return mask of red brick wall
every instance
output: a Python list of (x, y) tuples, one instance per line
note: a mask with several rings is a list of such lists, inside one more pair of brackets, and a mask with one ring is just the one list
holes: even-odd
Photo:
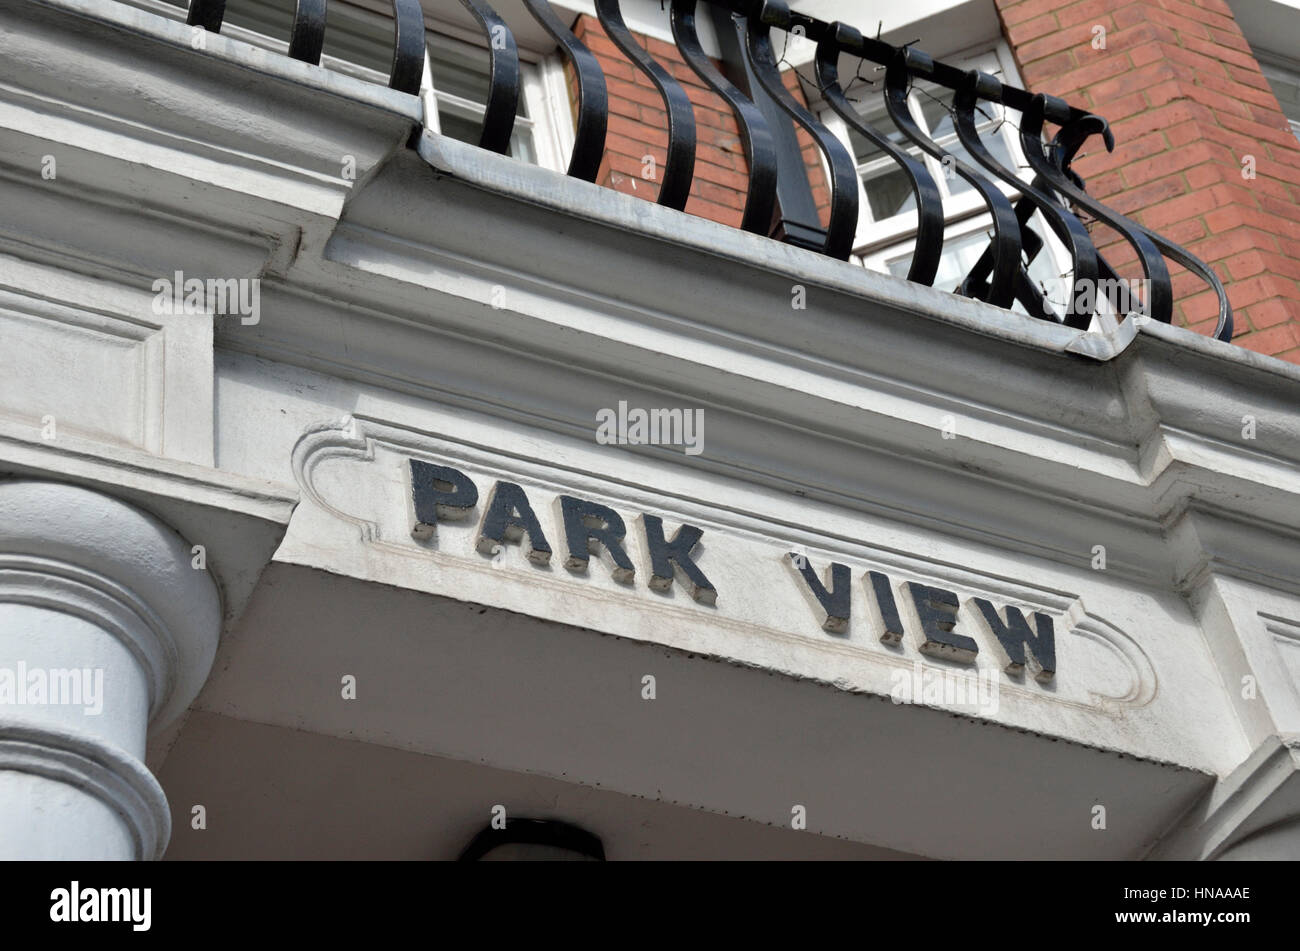
[[(667, 149), (667, 118), (661, 96), (646, 75), (632, 65), (610, 40), (596, 18), (582, 14), (573, 28), (576, 36), (595, 54), (606, 76), (610, 114), (605, 154), (596, 182), (651, 201), (656, 201)], [(673, 45), (653, 38), (638, 37), (651, 55), (683, 85), (695, 109), (697, 144), (695, 173), (685, 211), (735, 227), (740, 226), (748, 184), (747, 167), (736, 120), (724, 101), (709, 89), (687, 65)], [(643, 176), (645, 155), (654, 156), (655, 180), (648, 180)], [(576, 107), (576, 81), (569, 70), (571, 96)]]
[[(605, 33), (597, 18), (582, 14), (573, 27), (575, 35), (595, 54), (606, 76), (610, 114), (605, 154), (596, 181), (621, 192), (656, 201), (667, 147), (667, 119), (662, 100), (652, 82), (626, 59)], [(694, 107), (697, 133), (696, 166), (685, 212), (736, 227), (741, 223), (748, 185), (748, 169), (736, 119), (727, 104), (702, 82), (682, 58), (674, 45), (651, 37), (637, 36), (647, 51), (683, 85)], [(829, 199), (815, 143), (800, 129), (800, 141), (815, 184), (815, 198), (824, 203), (823, 224), (828, 220)], [(568, 70), (570, 97), (576, 115), (577, 94), (573, 70)], [(652, 181), (644, 177), (646, 155), (653, 156), (655, 177)], [(787, 72), (788, 85), (796, 82), (792, 73)]]
[[(995, 0), (1027, 88), (1061, 96), (1110, 120), (1118, 144), (1112, 155), (1095, 139), (1075, 165), (1093, 195), (1191, 250), (1214, 269), (1226, 284), (1238, 327), (1235, 342), (1254, 350), (1300, 363), (1300, 149), (1225, 0)], [(1214, 326), (1215, 298), (1196, 277), (1174, 266), (1177, 323), (1205, 333)], [(1099, 227), (1093, 233), (1106, 256), (1129, 276), (1141, 276), (1129, 248)], [(1253, 155), (1256, 177), (1244, 179), (1242, 161)], [(1105, 49), (1095, 48), (1096, 26), (1105, 29)]]

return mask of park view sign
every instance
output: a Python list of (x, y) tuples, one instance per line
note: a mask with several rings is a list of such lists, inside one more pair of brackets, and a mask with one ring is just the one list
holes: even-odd
[[(695, 557), (704, 530), (683, 522), (669, 538), (662, 518), (648, 512), (637, 517), (631, 532), (620, 514), (605, 504), (561, 493), (546, 502), (553, 504), (560, 537), (548, 538), (534, 507), (544, 500), (530, 498), (521, 484), (495, 479), (482, 501), (478, 484), (458, 468), (409, 458), (411, 536), (422, 540), (434, 537), (442, 523), (460, 523), (453, 528), (475, 532), (474, 547), (485, 556), (516, 546), (527, 560), (538, 565), (550, 565), (554, 556), (574, 576), (587, 574), (592, 556), (603, 562), (615, 581), (628, 586), (638, 584), (638, 570), (628, 552), (636, 544), (649, 571), (643, 583), (661, 592), (678, 583), (697, 604), (714, 607), (728, 597), (745, 597), (744, 592), (720, 594)], [(982, 645), (971, 632), (956, 629), (961, 600), (954, 591), (909, 580), (900, 587), (885, 572), (868, 570), (861, 576), (880, 641), (896, 649), (905, 649), (905, 633), (923, 654), (961, 664), (974, 665)], [(1056, 667), (1055, 626), (1051, 616), (1035, 611), (1028, 618), (1017, 606), (997, 606), (990, 599), (976, 596), (968, 600), (983, 623), (983, 648), (995, 651), (1002, 669), (1014, 677), (1027, 673), (1044, 685), (1054, 677)], [(836, 561), (819, 569), (802, 552), (787, 553), (791, 583), (808, 603), (812, 620), (832, 636), (844, 635), (850, 626), (852, 569)]]

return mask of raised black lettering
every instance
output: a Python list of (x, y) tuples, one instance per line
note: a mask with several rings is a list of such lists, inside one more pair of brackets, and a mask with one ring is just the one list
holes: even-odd
[(662, 519), (649, 513), (640, 517), (646, 548), (646, 553), (651, 567), (650, 588), (657, 590), (668, 590), (678, 576), (695, 601), (710, 605), (716, 604), (716, 589), (693, 561), (691, 553), (703, 533), (701, 529), (687, 524), (680, 525), (671, 542), (665, 540)]
[(832, 562), (829, 572), (832, 587), (828, 590), (813, 568), (807, 556), (799, 553), (789, 553), (790, 562), (804, 581), (803, 593), (814, 611), (825, 615), (821, 623), (822, 628), (833, 635), (847, 632), (851, 609), (851, 583), (849, 566)]
[(493, 485), (476, 543), (477, 550), (484, 555), (494, 555), (499, 547), (507, 543), (519, 544), (526, 535), (528, 542), (525, 555), (532, 562), (540, 565), (549, 563), (552, 552), (536, 516), (522, 487), (514, 483), (499, 481)]
[(613, 578), (620, 583), (632, 583), (636, 569), (621, 545), (626, 532), (623, 521), (615, 511), (597, 503), (562, 495), (559, 499), (567, 549), (566, 568), (579, 574), (587, 570), (589, 553), (601, 555), (609, 564)]
[(879, 613), (881, 624), (880, 641), (885, 644), (894, 645), (900, 644), (904, 633), (900, 615), (890, 581), (887, 575), (874, 571), (868, 571), (867, 575)]
[(1006, 672), (1015, 675), (1023, 674), (1027, 662), (1026, 647), (1037, 668), (1035, 679), (1039, 682), (1047, 682), (1053, 678), (1055, 670), (1054, 627), (1052, 618), (1039, 612), (1033, 613), (1037, 634), (1033, 632), (1023, 614), (1018, 608), (1007, 606), (1005, 623), (991, 602), (982, 598), (973, 598), (975, 603), (1007, 657)]
[(908, 581), (907, 586), (916, 608), (924, 639), (919, 650), (929, 655), (965, 663), (973, 663), (978, 653), (978, 644), (971, 638), (954, 631), (959, 601), (954, 592)]
[(414, 538), (423, 540), (433, 537), (439, 519), (456, 520), (465, 518), (478, 502), (478, 490), (472, 481), (457, 469), (410, 459), (411, 493), (413, 508), (413, 525), (411, 533)]

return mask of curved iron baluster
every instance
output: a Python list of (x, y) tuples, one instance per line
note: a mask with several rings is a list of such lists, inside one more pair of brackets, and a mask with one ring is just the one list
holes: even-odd
[(323, 49), (326, 21), (327, 0), (297, 0), (291, 32), (288, 55), (292, 58), (314, 65), (319, 65)]
[(502, 18), (483, 0), (460, 0), (477, 21), (488, 39), (490, 70), (490, 86), (479, 143), (480, 147), (499, 154), (507, 154), (516, 119), (520, 86), (520, 70), (517, 46), (512, 33)]
[(567, 175), (594, 183), (604, 154), (608, 115), (608, 98), (604, 76), (597, 59), (560, 19), (546, 0), (523, 0), (529, 11), (558, 44), (564, 57), (573, 69), (577, 79), (578, 93), (578, 114), (576, 122), (574, 145)]
[(622, 18), (618, 0), (594, 0), (597, 16), (610, 39), (637, 68), (649, 77), (658, 90), (667, 110), (668, 140), (666, 156), (658, 197), (659, 204), (679, 210), (683, 209), (688, 198), (694, 169), (696, 140), (694, 111), (686, 92), (678, 82), (640, 46)]
[(225, 8), (225, 0), (191, 0), (187, 15), (187, 25), (200, 26), (205, 30), (211, 32), (219, 32), (223, 23)]
[(915, 246), (908, 274), (908, 280), (928, 286), (932, 285), (941, 259), (945, 223), (941, 194), (932, 176), (923, 164), (865, 122), (849, 101), (839, 83), (838, 70), (839, 51), (842, 46), (853, 45), (853, 33), (860, 42), (862, 34), (840, 22), (830, 24), (834, 40), (825, 39), (817, 45), (816, 66), (821, 93), (827, 102), (846, 124), (887, 154), (902, 167), (908, 178), (917, 202), (918, 225)]
[(1215, 330), (1212, 336), (1224, 342), (1230, 342), (1234, 333), (1233, 312), (1226, 291), (1215, 272), (1201, 260), (1179, 245), (1154, 232), (1144, 229), (1148, 235), (1167, 257), (1171, 258), (1186, 269), (1201, 276), (1215, 291), (1219, 302), (1219, 311)]
[(425, 58), (424, 19), (419, 0), (392, 0), (394, 19), (394, 53), (390, 73), (389, 88), (414, 95), (419, 95)]
[(695, 21), (696, 0), (672, 0), (671, 25), (674, 38), (680, 51), (688, 64), (730, 107), (738, 122), (749, 171), (749, 179), (745, 209), (741, 225), (743, 230), (764, 235), (769, 235), (775, 210), (778, 160), (774, 140), (760, 109), (723, 75), (704, 52), (697, 35)]
[(785, 4), (771, 0), (762, 0), (758, 19), (746, 18), (746, 52), (752, 68), (761, 85), (783, 110), (810, 134), (827, 159), (830, 170), (831, 199), (829, 224), (824, 242), (818, 251), (841, 260), (847, 260), (852, 250), (858, 215), (858, 183), (855, 163), (842, 143), (807, 109), (796, 100), (782, 82), (771, 42), (768, 21), (778, 20)]
[[(1088, 201), (1079, 203), (1095, 215), (1095, 208), (1105, 208), (1082, 192), (1082, 180), (1069, 166), (1085, 140), (1091, 135), (1098, 132), (1103, 135), (1108, 151), (1114, 149), (1114, 138), (1105, 120), (1092, 114), (1060, 128), (1052, 143), (1053, 153), (1063, 174), (1080, 186), (1079, 191)], [(1199, 275), (1215, 290), (1219, 303), (1218, 321), (1213, 337), (1230, 342), (1233, 332), (1233, 313), (1226, 291), (1218, 277), (1211, 268), (1187, 250), (1142, 225), (1131, 223), (1151, 240), (1162, 253), (1190, 271)]]
[(1044, 240), (1028, 225), (1036, 209), (1034, 203), (1022, 197), (1013, 207), (1019, 224), (1022, 244), (1022, 261), (1016, 277), (1015, 298), (1022, 304), (1029, 315), (1055, 320), (1059, 317), (1050, 302), (1029, 275), (1028, 268), (1044, 247)]
[[(984, 146), (976, 128), (974, 113), (980, 99), (995, 100), (1000, 97), (1000, 83), (995, 77), (972, 69), (967, 75), (967, 83), (955, 92), (953, 101), (954, 119), (959, 139), (972, 157), (988, 171), (1021, 192), (1023, 201), (1027, 200), (1041, 212), (1048, 224), (1070, 251), (1072, 257), (1074, 282), (1095, 288), (1099, 273), (1096, 249), (1086, 229), (1077, 217), (1060, 206), (1056, 200), (1030, 183), (1026, 183), (1015, 174), (1001, 165)], [(1063, 322), (1070, 327), (1086, 330), (1091, 322), (1093, 308), (1079, 312), (1079, 296), (1070, 292)], [(1021, 227), (1025, 226), (1027, 220), (1021, 219)], [(1090, 294), (1086, 300), (1095, 299)]]
[[(992, 214), (994, 233), (988, 248), (959, 288), (958, 292), (1007, 309), (1015, 299), (1020, 266), (1021, 232), (1014, 209), (1005, 195), (970, 166), (947, 153), (922, 132), (913, 119), (907, 105), (911, 68), (917, 67), (926, 72), (932, 61), (927, 54), (905, 47), (900, 49), (886, 68), (886, 106), (892, 120), (908, 139), (953, 170), (978, 191)], [(985, 285), (983, 274), (990, 271), (992, 275), (991, 281)]]
[[(1131, 245), (1137, 254), (1147, 281), (1146, 312), (1156, 320), (1169, 323), (1172, 317), (1173, 297), (1169, 273), (1163, 258), (1144, 230), (1134, 222), (1087, 195), (1078, 176), (1057, 167), (1048, 161), (1043, 151), (1042, 134), (1048, 98), (1040, 93), (1034, 97), (1031, 107), (1023, 112), (1020, 129), (1021, 148), (1032, 169), (1054, 189), (1116, 231)], [(1099, 256), (1100, 268), (1107, 279), (1115, 279), (1115, 272), (1105, 260)], [(1104, 123), (1094, 131), (1104, 131), (1109, 150), (1114, 148), (1114, 140)], [(1089, 131), (1079, 139), (1079, 146), (1093, 132)]]

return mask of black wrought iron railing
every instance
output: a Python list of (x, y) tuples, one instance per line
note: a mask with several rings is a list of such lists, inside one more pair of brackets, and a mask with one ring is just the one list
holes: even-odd
[[(738, 124), (750, 174), (741, 228), (764, 235), (771, 233), (777, 195), (778, 155), (770, 118), (706, 56), (696, 31), (697, 8), (701, 2), (729, 13), (743, 46), (746, 65), (768, 97), (811, 136), (825, 158), (830, 180), (829, 222), (818, 240), (797, 242), (843, 261), (852, 253), (859, 212), (857, 169), (851, 152), (782, 82), (771, 31), (800, 34), (816, 44), (815, 83), (826, 104), (852, 129), (899, 164), (913, 192), (919, 224), (908, 279), (932, 285), (942, 256), (945, 224), (941, 192), (925, 164), (867, 122), (842, 85), (837, 66), (843, 54), (874, 64), (885, 74), (881, 91), (888, 116), (908, 142), (946, 165), (978, 192), (993, 219), (989, 244), (956, 292), (1005, 308), (1018, 302), (1032, 315), (1086, 330), (1108, 296), (1097, 289), (1127, 284), (1095, 246), (1088, 225), (1095, 220), (1114, 230), (1134, 251), (1143, 274), (1142, 291), (1131, 310), (1169, 324), (1175, 304), (1167, 258), (1202, 278), (1218, 296), (1218, 318), (1214, 336), (1229, 341), (1234, 324), (1226, 292), (1215, 272), (1188, 251), (1089, 196), (1072, 163), (1086, 141), (1096, 134), (1112, 152), (1116, 143), (1106, 120), (1051, 96), (1027, 92), (986, 73), (952, 67), (909, 45), (900, 47), (869, 37), (843, 22), (826, 22), (792, 11), (784, 0), (668, 0), (671, 31), (684, 61), (728, 104)], [(623, 20), (618, 0), (594, 0), (598, 19), (615, 45), (657, 88), (666, 108), (668, 141), (657, 201), (681, 211), (686, 204), (695, 170), (696, 127), (693, 107), (682, 85), (639, 44)], [(554, 39), (575, 75), (578, 96), (574, 146), (567, 175), (594, 182), (604, 153), (609, 99), (600, 63), (545, 0), (524, 0), (525, 6)], [(499, 154), (507, 152), (520, 94), (519, 52), (508, 24), (483, 0), (462, 0), (484, 31), (490, 56), (490, 89), (478, 145)], [(423, 13), (418, 0), (392, 0), (395, 31), (390, 87), (411, 94), (419, 93), (425, 53)], [(962, 160), (933, 141), (915, 122), (906, 101), (916, 79), (949, 89), (958, 139), (975, 164)], [(1033, 176), (1028, 182), (994, 156), (981, 140), (975, 115), (985, 101), (1020, 112), (1019, 143)], [(1029, 276), (1028, 265), (1042, 249), (1045, 240), (1028, 225), (1037, 212), (1071, 255), (1071, 290), (1064, 305), (1054, 304)], [(318, 65), (323, 49), (327, 0), (297, 0), (288, 55)], [(219, 32), (226, 0), (190, 0), (188, 23)], [(1014, 203), (996, 182), (1002, 181), (1020, 195)], [(1057, 127), (1050, 140), (1044, 140), (1048, 124)]]

